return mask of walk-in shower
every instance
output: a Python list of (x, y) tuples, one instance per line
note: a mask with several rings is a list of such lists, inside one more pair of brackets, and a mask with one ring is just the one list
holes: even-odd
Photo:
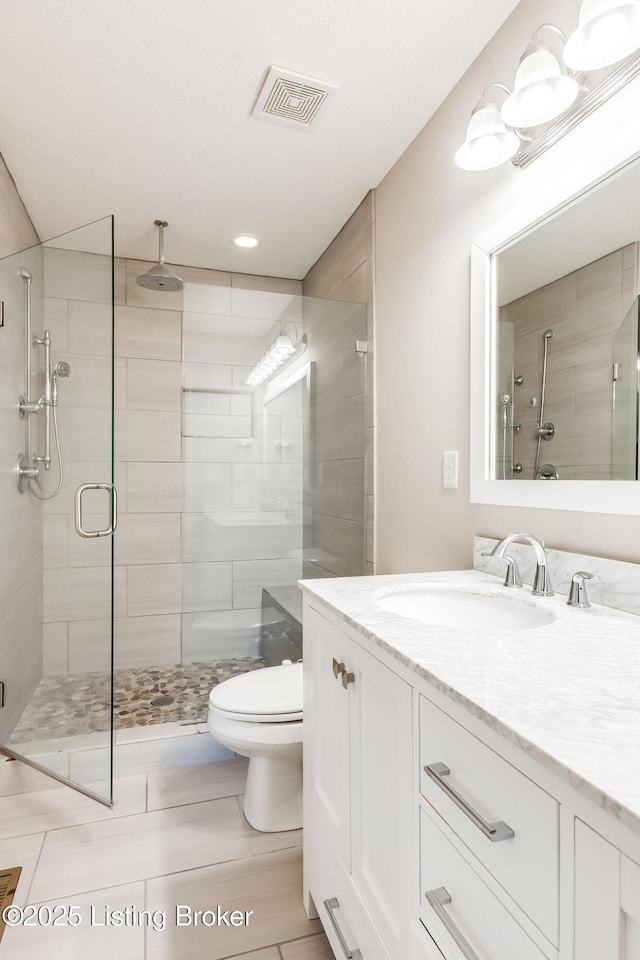
[[(23, 315), (23, 264), (33, 273), (33, 328), (50, 332), (51, 463), (56, 464), (53, 412), (57, 415), (65, 478), (59, 495), (43, 503), (12, 488), (33, 529), (32, 557), (42, 557), (18, 607), (31, 623), (20, 628), (27, 665), (12, 667), (13, 648), (8, 642), (0, 663), (9, 664), (6, 686), (10, 712), (0, 710), (0, 744), (105, 798), (109, 798), (113, 735), (132, 741), (170, 740), (181, 757), (216, 748), (211, 737), (192, 737), (205, 719), (210, 688), (233, 674), (301, 655), (298, 578), (366, 573), (366, 357), (358, 346), (366, 337), (366, 309), (363, 304), (302, 298), (299, 283), (195, 271), (196, 282), (184, 268), (184, 289), (159, 291), (138, 284), (139, 261), (115, 262), (91, 232), (0, 263), (8, 316)], [(288, 338), (288, 356), (259, 383), (256, 369), (279, 338)], [(34, 452), (43, 455), (45, 404), (31, 415)], [(113, 524), (110, 482), (118, 485), (119, 523), (115, 538), (96, 536)], [(44, 362), (33, 375), (32, 399), (45, 396)], [(114, 289), (117, 323), (114, 342), (111, 296)], [(25, 392), (21, 355), (19, 391)], [(66, 363), (72, 371), (62, 390)], [(25, 442), (18, 436), (13, 458)]]

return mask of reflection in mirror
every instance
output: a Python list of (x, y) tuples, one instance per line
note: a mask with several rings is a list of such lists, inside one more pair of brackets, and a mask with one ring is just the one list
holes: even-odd
[(638, 480), (638, 388), (639, 350), (638, 313), (640, 233), (640, 208), (631, 189), (638, 175), (637, 171), (615, 179), (497, 254), (497, 344), (495, 423), (495, 479)]

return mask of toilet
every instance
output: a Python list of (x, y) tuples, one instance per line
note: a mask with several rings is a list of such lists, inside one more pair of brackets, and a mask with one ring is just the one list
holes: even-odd
[(302, 663), (268, 667), (235, 676), (214, 687), (209, 696), (208, 727), (214, 738), (225, 747), (250, 759), (243, 808), (247, 821), (258, 831), (271, 832), (297, 829), (302, 826), (302, 713), (303, 690)]

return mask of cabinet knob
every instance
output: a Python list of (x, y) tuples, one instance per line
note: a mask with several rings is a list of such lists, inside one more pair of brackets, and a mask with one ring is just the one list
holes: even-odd
[(333, 657), (332, 667), (334, 676), (337, 680), (340, 675), (344, 676), (345, 670), (345, 663), (339, 662)]
[(344, 689), (347, 689), (349, 685), (355, 682), (355, 677), (354, 673), (344, 670), (342, 674), (342, 685)]

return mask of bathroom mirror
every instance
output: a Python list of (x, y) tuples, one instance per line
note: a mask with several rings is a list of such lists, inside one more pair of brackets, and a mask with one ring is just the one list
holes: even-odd
[(472, 249), (471, 500), (477, 502), (640, 515), (639, 424), (640, 164), (632, 136), (606, 145), (475, 241)]

